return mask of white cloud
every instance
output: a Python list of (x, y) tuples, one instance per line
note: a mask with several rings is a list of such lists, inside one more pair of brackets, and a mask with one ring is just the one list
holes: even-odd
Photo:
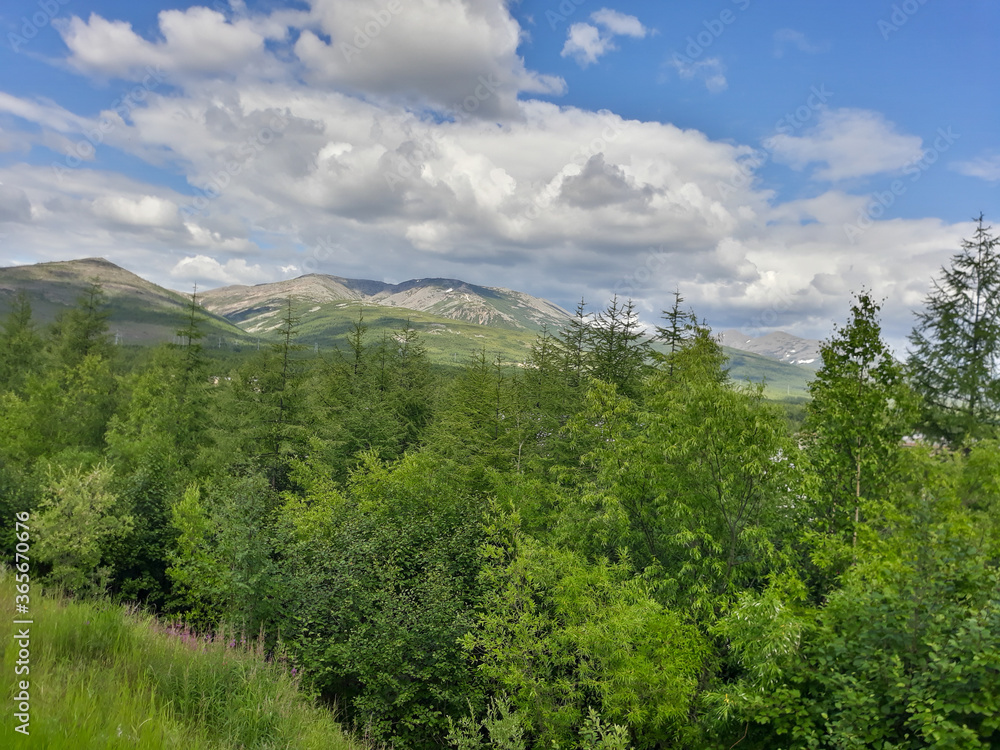
[(607, 8), (603, 8), (591, 14), (590, 18), (599, 26), (583, 22), (572, 24), (568, 31), (567, 38), (561, 53), (562, 57), (573, 57), (581, 67), (587, 67), (609, 52), (618, 49), (613, 40), (617, 36), (628, 36), (634, 38), (644, 38), (650, 31), (634, 16), (626, 15)]
[(775, 160), (799, 171), (812, 164), (824, 165), (813, 172), (814, 179), (832, 181), (896, 171), (920, 159), (924, 153), (920, 137), (899, 133), (894, 124), (886, 120), (879, 112), (844, 108), (819, 110), (817, 124), (800, 135), (781, 133), (769, 139), (767, 146), (773, 152)]
[(725, 67), (719, 58), (713, 57), (700, 60), (689, 60), (677, 55), (670, 62), (677, 72), (680, 78), (690, 80), (697, 78), (703, 81), (707, 89), (713, 93), (721, 92), (729, 86), (725, 75)]
[(79, 69), (104, 75), (126, 77), (148, 67), (172, 72), (226, 75), (233, 70), (239, 70), (264, 54), (264, 44), (268, 36), (246, 19), (227, 20), (223, 14), (208, 8), (195, 6), (184, 10), (164, 10), (158, 14), (159, 30), (163, 37), (162, 41), (151, 42), (136, 34), (128, 22), (110, 21), (94, 13), (85, 21), (75, 16), (56, 26), (72, 53), (68, 61)]
[(982, 179), (988, 182), (1000, 182), (1000, 153), (993, 153), (979, 156), (971, 160), (951, 163), (951, 168), (964, 175)]
[(616, 49), (611, 36), (602, 35), (598, 28), (587, 23), (575, 23), (570, 26), (567, 38), (561, 53), (563, 57), (573, 56), (581, 67), (585, 67), (596, 62), (599, 58), (609, 51)]
[(560, 94), (566, 89), (563, 79), (527, 70), (517, 51), (523, 32), (504, 4), (495, 0), (425, 0), (419, 3), (376, 5), (367, 0), (312, 0), (311, 27), (304, 30), (293, 48), (313, 84), (335, 86), (373, 96), (394, 97), (408, 104), (426, 105), (463, 114), (492, 117), (515, 114), (519, 92)]
[(784, 28), (776, 31), (773, 36), (775, 43), (774, 53), (776, 57), (782, 57), (787, 48), (791, 47), (801, 52), (809, 54), (816, 54), (828, 51), (830, 47), (829, 43), (819, 44), (811, 43), (804, 33), (790, 28)]
[(130, 227), (165, 227), (178, 224), (179, 216), (177, 207), (173, 202), (148, 195), (136, 199), (120, 196), (102, 196), (93, 201), (93, 208), (95, 215)]
[(644, 38), (649, 31), (635, 16), (627, 15), (607, 8), (603, 8), (591, 14), (591, 19), (605, 28), (609, 32), (616, 35), (629, 36), (635, 38)]
[(50, 101), (34, 101), (14, 96), (4, 92), (0, 91), (0, 112), (7, 113), (57, 132), (78, 131), (84, 128), (88, 123), (87, 119), (79, 116)]
[(17, 187), (0, 183), (0, 223), (7, 222), (28, 222), (31, 217), (31, 207), (30, 202), (25, 192)]
[[(634, 297), (651, 320), (657, 317), (675, 286), (718, 328), (757, 324), (821, 336), (847, 312), (836, 279), (868, 283), (891, 300), (885, 319), (898, 328), (909, 325), (908, 300), (921, 298), (927, 282), (957, 246), (964, 230), (934, 221), (875, 221), (854, 246), (844, 237), (843, 224), (855, 220), (867, 198), (832, 189), (806, 201), (781, 202), (749, 183), (720, 195), (751, 148), (710, 140), (703, 132), (544, 102), (522, 94), (546, 78), (525, 68), (516, 51), (521, 31), (500, 0), (430, 0), (406, 5), (351, 63), (336, 57), (375, 5), (322, 1), (304, 13), (235, 18), (224, 23), (276, 40), (289, 28), (315, 33), (317, 59), (295, 58), (289, 45), (272, 53), (246, 44), (249, 63), (237, 76), (218, 77), (210, 52), (187, 67), (176, 57), (188, 42), (178, 33), (146, 41), (125, 25), (105, 30), (109, 54), (102, 59), (92, 47), (71, 49), (71, 59), (96, 75), (140, 75), (148, 55), (168, 55), (175, 79), (120, 118), (97, 150), (97, 169), (85, 164), (57, 175), (48, 165), (5, 162), (0, 168), (1, 205), (8, 207), (0, 259), (52, 260), (101, 255), (164, 285), (255, 283), (316, 271), (358, 278), (443, 276), (520, 289), (570, 305), (583, 294), (599, 303), (615, 291)], [(890, 167), (920, 151), (919, 139), (899, 134), (877, 114), (842, 110), (818, 117), (816, 129), (791, 134), (775, 153), (801, 169), (814, 163), (828, 174), (841, 176)], [(36, 124), (41, 138), (78, 139), (95, 124), (52, 103), (0, 95), (0, 107)], [(177, 211), (192, 201), (191, 189), (176, 190), (120, 175), (101, 161), (112, 146), (182, 176), (191, 187), (218, 186), (197, 212)], [(498, 118), (445, 118), (408, 105), (453, 106), (482, 75), (505, 83), (487, 105)], [(677, 72), (724, 89), (723, 65), (714, 57)], [(626, 33), (627, 23), (605, 14), (595, 28)], [(470, 36), (467, 40), (440, 28), (452, 24)]]
[(170, 272), (171, 276), (180, 281), (196, 282), (206, 280), (223, 284), (252, 284), (274, 279), (269, 279), (267, 275), (259, 265), (250, 265), (242, 258), (230, 259), (224, 265), (211, 257), (200, 255), (186, 257), (177, 262)]

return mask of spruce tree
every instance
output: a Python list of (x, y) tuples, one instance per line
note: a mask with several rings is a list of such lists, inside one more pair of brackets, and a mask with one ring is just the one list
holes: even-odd
[(694, 335), (697, 322), (693, 311), (685, 311), (681, 307), (684, 300), (679, 291), (675, 290), (673, 303), (670, 309), (662, 311), (662, 318), (666, 324), (656, 327), (656, 339), (664, 344), (667, 350), (664, 354), (656, 354), (654, 358), (665, 363), (668, 376), (673, 378), (676, 354)]
[(633, 301), (629, 300), (622, 305), (616, 294), (605, 310), (597, 314), (594, 324), (588, 328), (589, 349), (592, 362), (591, 375), (606, 382), (613, 383), (623, 395), (633, 398), (638, 396), (642, 380), (647, 371), (646, 363), (649, 356), (649, 349), (640, 325)]
[(566, 374), (569, 386), (573, 388), (579, 388), (587, 377), (589, 365), (588, 357), (589, 323), (585, 312), (586, 304), (582, 297), (576, 308), (574, 315), (559, 332), (556, 337), (563, 362), (563, 370)]
[(913, 348), (909, 351), (908, 364), (913, 387), (924, 399), (921, 427), (929, 435), (954, 445), (993, 434), (1000, 418), (1000, 379), (998, 369), (1000, 348), (1000, 238), (994, 237), (980, 214), (973, 238), (962, 242), (962, 250), (952, 258), (951, 268), (944, 269), (927, 298), (924, 310), (916, 313), (917, 323), (909, 338)]

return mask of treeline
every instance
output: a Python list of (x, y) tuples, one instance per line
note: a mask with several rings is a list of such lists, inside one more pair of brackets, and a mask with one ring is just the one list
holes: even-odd
[(528, 367), (508, 367), (481, 354), (451, 378), (434, 374), (413, 329), (373, 337), (360, 319), (337, 357), (299, 350), (291, 301), (273, 344), (223, 372), (201, 348), (196, 299), (178, 345), (160, 347), (142, 364), (124, 368), (108, 340), (100, 288), (94, 287), (47, 332), (34, 329), (27, 300), (21, 297), (0, 332), (0, 485), (5, 515), (32, 510), (35, 556), (48, 584), (74, 594), (134, 600), (205, 629), (223, 626), (278, 637), (309, 686), (380, 740), (397, 748), (851, 748), (996, 747), (1000, 740), (1000, 445), (997, 441), (1000, 277), (995, 240), (981, 223), (934, 288), (913, 335), (913, 354), (905, 366), (894, 360), (881, 337), (878, 302), (864, 290), (854, 297), (846, 322), (825, 342), (803, 429), (795, 433), (758, 386), (728, 381), (722, 349), (676, 295), (656, 332), (663, 353), (651, 351), (631, 305), (615, 300), (593, 317), (581, 305), (565, 329), (538, 336)]

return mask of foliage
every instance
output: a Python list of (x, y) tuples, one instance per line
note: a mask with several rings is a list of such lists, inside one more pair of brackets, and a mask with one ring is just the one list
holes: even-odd
[[(857, 543), (859, 524), (882, 515), (899, 468), (903, 440), (910, 422), (913, 398), (903, 379), (903, 369), (893, 358), (882, 339), (878, 316), (880, 306), (868, 292), (861, 291), (852, 302), (850, 319), (844, 328), (836, 328), (833, 336), (821, 346), (822, 365), (810, 387), (812, 398), (807, 407), (805, 434), (809, 447), (810, 466), (816, 477), (815, 500), (807, 505), (811, 543), (820, 550), (814, 559), (824, 558), (835, 567), (841, 568), (852, 556)], [(831, 575), (830, 564), (819, 564), (818, 577), (825, 580)]]
[[(539, 335), (530, 351), (512, 330), (502, 357), (483, 347), (461, 367), (432, 368), (427, 351), (470, 332), (459, 322), (451, 332), (376, 312), (376, 320), (342, 309), (348, 347), (331, 353), (311, 320), (312, 347), (302, 348), (292, 300), (287, 301), (270, 347), (242, 353), (201, 345), (204, 320), (194, 293), (172, 345), (146, 350), (109, 344), (103, 295), (95, 285), (53, 328), (34, 331), (29, 305), (18, 304), (0, 334), (0, 349), (20, 359), (0, 366), (0, 509), (29, 513), (35, 572), (82, 598), (107, 592), (191, 623), (177, 631), (184, 649), (213, 632), (257, 633), (261, 653), (288, 654), (307, 689), (342, 710), (358, 730), (397, 748), (717, 748), (984, 747), (997, 745), (997, 562), (1000, 558), (1000, 449), (988, 424), (974, 423), (958, 446), (904, 445), (912, 398), (881, 338), (877, 303), (864, 291), (823, 348), (823, 359), (801, 433), (791, 434), (788, 414), (765, 400), (766, 385), (735, 384), (724, 351), (676, 293), (651, 352), (628, 301), (589, 316), (582, 303), (563, 331)], [(236, 657), (211, 639), (194, 667), (156, 649), (137, 652), (138, 629), (80, 626), (81, 615), (45, 655), (41, 680), (64, 686), (40, 734), (77, 747), (153, 743), (142, 722), (151, 716), (164, 745), (284, 747), (322, 745), (297, 718), (288, 675)], [(9, 551), (16, 539), (9, 523), (0, 540)], [(75, 711), (102, 718), (68, 724)], [(127, 652), (121, 672), (107, 655)], [(948, 424), (969, 428), (959, 409)]]
[(996, 636), (1000, 622), (998, 570), (977, 545), (975, 531), (966, 517), (945, 499), (923, 496), (912, 522), (848, 572), (843, 588), (832, 595), (807, 629), (800, 658), (788, 668), (782, 685), (749, 708), (747, 717), (767, 724), (774, 735), (759, 747), (820, 748), (856, 748), (993, 747), (1000, 739), (1000, 650)]
[[(361, 750), (372, 746), (348, 738), (327, 709), (317, 706), (301, 688), (300, 681), (282, 661), (266, 658), (259, 648), (241, 647), (238, 638), (223, 633), (195, 635), (185, 628), (169, 628), (149, 616), (105, 603), (60, 600), (32, 593), (31, 605), (34, 623), (31, 627), (31, 719), (29, 737), (15, 733), (13, 718), (2, 723), (0, 742), (5, 747), (70, 747), (83, 750), (117, 748), (205, 750), (231, 750), (268, 747), (294, 749)], [(13, 676), (18, 656), (17, 642), (13, 638), (18, 626), (6, 617), (0, 624), (3, 647), (3, 669)], [(7, 570), (0, 572), (0, 600), (13, 600), (14, 576)], [(3, 697), (17, 695), (17, 683), (12, 679)]]
[(9, 314), (3, 321), (0, 336), (0, 392), (11, 390), (17, 392), (22, 391), (29, 376), (35, 372), (40, 356), (42, 341), (33, 324), (31, 305), (27, 294), (22, 291), (15, 296)]
[(33, 549), (37, 559), (50, 567), (46, 580), (56, 587), (75, 594), (91, 592), (103, 593), (109, 572), (100, 565), (111, 543), (127, 534), (133, 526), (133, 518), (121, 512), (116, 497), (110, 493), (111, 471), (106, 465), (99, 465), (91, 470), (73, 469), (53, 469), (34, 523), (36, 539)]
[(476, 550), (481, 537), (480, 504), (449, 479), (450, 469), (427, 456), (411, 456), (390, 467), (369, 456), (353, 475), (345, 494), (338, 491), (312, 469), (301, 467), (296, 476), (307, 487), (305, 498), (291, 497), (281, 511), (280, 536), (284, 558), (280, 568), (283, 633), (295, 662), (309, 675), (310, 683), (325, 696), (345, 700), (356, 724), (369, 726), (376, 736), (398, 748), (439, 746), (447, 732), (447, 716), (458, 715), (469, 700), (477, 707), (481, 701), (479, 686), (457, 642), (470, 628), (480, 596)]
[(688, 713), (708, 647), (696, 629), (655, 601), (647, 584), (635, 577), (626, 558), (615, 564), (602, 559), (591, 564), (570, 551), (540, 545), (516, 529), (516, 517), (499, 518), (490, 541), (483, 549), (487, 598), (477, 629), (465, 637), (464, 644), (479, 664), (479, 671), (502, 688), (531, 728), (535, 747), (567, 746), (584, 725), (589, 708), (598, 707), (602, 715), (629, 727), (641, 748), (675, 737)]
[(226, 621), (240, 629), (254, 631), (271, 618), (276, 592), (273, 582), (276, 567), (270, 530), (276, 499), (265, 477), (258, 474), (244, 477), (220, 478), (202, 487), (190, 485), (183, 496), (171, 509), (171, 524), (177, 545), (170, 555), (170, 566), (166, 572), (177, 587), (177, 602), (194, 622), (213, 624)]
[(951, 267), (943, 271), (925, 302), (925, 310), (916, 313), (917, 323), (909, 337), (912, 347), (908, 362), (912, 384), (924, 401), (923, 428), (932, 436), (957, 447), (964, 441), (994, 434), (1000, 415), (1000, 374), (997, 367), (1000, 347), (1000, 238), (994, 237), (980, 214), (973, 238), (962, 242), (962, 251), (952, 258)]

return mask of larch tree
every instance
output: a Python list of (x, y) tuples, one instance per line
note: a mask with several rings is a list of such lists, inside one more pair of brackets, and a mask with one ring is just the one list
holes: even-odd
[(859, 525), (866, 521), (866, 515), (876, 514), (879, 504), (888, 500), (902, 450), (902, 441), (910, 422), (912, 397), (904, 378), (903, 366), (894, 359), (882, 338), (879, 318), (880, 304), (866, 291), (860, 291), (854, 300), (847, 326), (835, 328), (833, 336), (821, 345), (822, 366), (809, 387), (812, 399), (808, 406), (805, 428), (811, 462), (817, 480), (815, 504), (809, 509), (813, 530), (819, 535), (814, 540), (837, 561), (829, 567), (838, 569), (855, 554), (849, 549), (857, 546)]

